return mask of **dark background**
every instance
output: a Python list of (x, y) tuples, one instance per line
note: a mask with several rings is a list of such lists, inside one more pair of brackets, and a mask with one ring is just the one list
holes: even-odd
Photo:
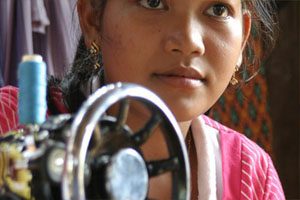
[(266, 75), (269, 92), (270, 112), (273, 124), (273, 140), (274, 162), (279, 174), (285, 193), (287, 199), (300, 199), (300, 191), (299, 178), (300, 166), (299, 168), (300, 157), (299, 153), (300, 147), (299, 140), (300, 142), (300, 120), (299, 116), (300, 110), (300, 103), (299, 96), (300, 92), (299, 88), (300, 48), (300, 0), (295, 0), (293, 1), (278, 1), (279, 8), (280, 34), (278, 43), (266, 65)]

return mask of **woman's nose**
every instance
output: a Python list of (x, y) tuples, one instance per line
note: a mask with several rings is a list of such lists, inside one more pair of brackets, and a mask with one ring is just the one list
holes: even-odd
[(172, 25), (171, 23), (170, 28), (167, 33), (165, 39), (165, 50), (173, 54), (181, 54), (185, 56), (196, 55), (203, 55), (205, 51), (205, 48), (202, 34), (201, 25), (200, 23), (193, 19), (194, 18), (188, 17), (190, 18), (182, 18), (178, 21), (174, 19)]

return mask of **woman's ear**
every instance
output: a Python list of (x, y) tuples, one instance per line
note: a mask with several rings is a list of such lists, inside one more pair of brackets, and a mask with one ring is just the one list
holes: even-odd
[(240, 53), (236, 66), (237, 65), (239, 69), (243, 61), (243, 53)]
[(251, 15), (249, 11), (248, 10), (244, 10), (242, 14), (243, 14), (243, 38), (241, 50), (238, 60), (236, 65), (239, 67), (240, 67), (243, 61), (243, 52), (245, 47), (247, 43), (247, 41), (250, 35), (251, 29)]
[(97, 23), (97, 20), (99, 20), (89, 1), (85, 0), (78, 0), (77, 5), (77, 9), (79, 20), (80, 26), (84, 37), (85, 43), (87, 47), (91, 46), (92, 41), (93, 42), (100, 43), (99, 28), (99, 23)]
[(251, 31), (251, 24), (252, 20), (251, 19), (251, 15), (249, 11), (248, 10), (244, 10), (243, 13), (243, 36), (242, 51), (245, 47)]

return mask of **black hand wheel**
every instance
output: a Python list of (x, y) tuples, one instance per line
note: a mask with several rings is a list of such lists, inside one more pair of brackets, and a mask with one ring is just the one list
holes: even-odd
[[(76, 199), (83, 200), (88, 199), (86, 188), (87, 184), (87, 179), (99, 179), (99, 192), (101, 186), (105, 187), (105, 198), (116, 199), (147, 199), (150, 178), (166, 173), (171, 173), (171, 177), (172, 199), (190, 199), (190, 171), (187, 152), (182, 134), (174, 117), (162, 101), (154, 94), (145, 88), (132, 84), (124, 84), (118, 83), (105, 86), (95, 92), (83, 105), (76, 116), (71, 127), (69, 138), (67, 142), (67, 149), (63, 175), (62, 176), (62, 199)], [(163, 159), (153, 160), (145, 160), (143, 153), (142, 147), (151, 137), (154, 131), (158, 126), (162, 127), (161, 131), (168, 153), (168, 157)], [(145, 123), (144, 127), (140, 128), (136, 131), (132, 131), (130, 127), (126, 124), (132, 100), (138, 101), (147, 108), (150, 113), (150, 117)], [(98, 177), (92, 174), (90, 178), (86, 178), (87, 171), (95, 170), (96, 169), (104, 171)], [(109, 109), (118, 102), (116, 118), (107, 114)]]

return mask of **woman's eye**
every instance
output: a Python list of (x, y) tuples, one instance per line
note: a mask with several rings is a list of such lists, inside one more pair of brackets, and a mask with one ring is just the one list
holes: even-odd
[(162, 2), (161, 0), (139, 0), (139, 4), (144, 7), (150, 9), (164, 9), (165, 7), (165, 6)]
[(225, 5), (221, 4), (217, 4), (212, 6), (206, 11), (207, 14), (211, 16), (225, 18), (229, 17), (230, 13), (229, 8)]

